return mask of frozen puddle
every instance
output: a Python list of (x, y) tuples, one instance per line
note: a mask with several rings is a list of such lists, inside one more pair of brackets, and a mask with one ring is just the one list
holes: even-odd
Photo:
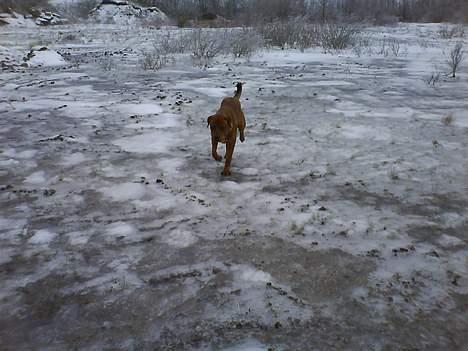
[(179, 140), (171, 133), (165, 133), (161, 131), (151, 132), (143, 133), (138, 135), (127, 137), (122, 138), (115, 141), (114, 140), (114, 144), (121, 147), (124, 151), (136, 153), (167, 153)]
[[(222, 351), (265, 351), (272, 350), (272, 348), (265, 345), (256, 340), (252, 339), (253, 340), (248, 340), (244, 342), (234, 346), (226, 347), (228, 348), (223, 348)], [(275, 348), (275, 350), (279, 350), (277, 351), (283, 350), (279, 348)]]
[(163, 110), (161, 106), (156, 104), (144, 103), (136, 103), (134, 104), (118, 104), (113, 106), (112, 108), (117, 111), (123, 113), (127, 114), (142, 115), (160, 114)]

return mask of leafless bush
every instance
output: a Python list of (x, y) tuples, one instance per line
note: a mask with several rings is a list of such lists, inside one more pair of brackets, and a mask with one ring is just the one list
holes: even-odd
[(263, 36), (267, 44), (273, 46), (279, 47), (282, 49), (293, 46), (294, 44), (297, 33), (297, 28), (291, 20), (287, 21), (280, 21), (278, 20), (273, 22), (260, 25), (257, 29)]
[(316, 24), (308, 23), (304, 18), (297, 18), (286, 21), (277, 21), (259, 26), (258, 30), (264, 37), (266, 42), (270, 45), (280, 47), (281, 49), (290, 48), (298, 48), (302, 50), (312, 47), (321, 46), (327, 51), (334, 50), (341, 50), (350, 47), (353, 43), (360, 31), (356, 25), (345, 23), (334, 23)]
[(114, 69), (115, 69), (115, 62), (112, 56), (108, 55), (106, 55), (102, 57), (99, 62), (99, 66), (100, 66), (102, 70), (106, 71), (110, 71)]
[(356, 56), (360, 57), (364, 55), (368, 55), (369, 56), (373, 55), (374, 51), (372, 43), (372, 41), (369, 37), (365, 36), (360, 36), (355, 39), (353, 46), (353, 51), (356, 55)]
[(302, 28), (301, 26), (296, 38), (296, 46), (302, 51), (308, 48), (320, 46), (321, 40), (322, 26), (318, 24), (307, 24), (306, 22)]
[(233, 55), (235, 59), (236, 58), (250, 58), (259, 48), (263, 46), (263, 38), (256, 30), (249, 28), (243, 28), (240, 30), (232, 30), (229, 35), (230, 39), (228, 44), (229, 48), (229, 53)]
[(427, 83), (428, 85), (435, 86), (439, 83), (441, 79), (442, 73), (438, 65), (434, 65), (434, 68), (432, 73), (430, 77), (428, 78)]
[(197, 28), (188, 33), (187, 39), (190, 44), (190, 51), (191, 51), (194, 64), (198, 66), (206, 66), (216, 57), (226, 51), (227, 44), (228, 40), (227, 33), (215, 30)]
[(160, 50), (166, 54), (175, 54), (182, 53), (186, 52), (189, 48), (189, 42), (187, 36), (181, 35), (175, 32), (167, 30), (169, 31), (158, 31), (157, 35), (158, 37), (155, 44), (160, 48)]
[(451, 125), (454, 121), (454, 118), (452, 114), (448, 114), (448, 115), (443, 117), (442, 120), (441, 120), (444, 125), (447, 126)]
[(451, 70), (452, 77), (454, 78), (456, 77), (456, 73), (460, 65), (464, 58), (463, 46), (462, 42), (458, 42), (452, 49), (449, 54), (448, 57), (447, 62)]
[(323, 48), (327, 51), (338, 50), (342, 50), (347, 48), (353, 45), (360, 31), (359, 27), (355, 25), (346, 23), (328, 23), (321, 26), (321, 44)]
[(439, 34), (442, 39), (451, 39), (456, 37), (463, 38), (465, 33), (465, 30), (463, 25), (453, 25), (443, 24), (439, 30)]
[(384, 38), (380, 41), (379, 50), (376, 52), (380, 55), (387, 57), (391, 55), (392, 55), (396, 57), (402, 56), (406, 51), (406, 47), (404, 51), (399, 40), (395, 38)]
[(153, 71), (159, 70), (164, 67), (168, 65), (173, 59), (172, 57), (162, 52), (156, 47), (151, 50), (142, 50), (141, 52), (143, 57), (141, 63), (142, 68), (145, 70), (155, 70)]

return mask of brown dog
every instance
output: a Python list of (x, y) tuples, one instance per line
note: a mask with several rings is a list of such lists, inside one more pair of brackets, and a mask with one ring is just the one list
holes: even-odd
[(240, 98), (242, 93), (242, 83), (237, 83), (237, 90), (233, 98), (224, 98), (219, 109), (215, 115), (208, 117), (207, 123), (211, 130), (212, 150), (212, 156), (217, 161), (221, 161), (222, 157), (218, 155), (217, 151), (218, 141), (226, 145), (225, 166), (222, 175), (227, 176), (231, 175), (230, 167), (237, 137), (237, 129), (240, 133), (240, 141), (245, 142), (244, 131), (246, 125), (244, 113), (243, 113), (240, 102)]

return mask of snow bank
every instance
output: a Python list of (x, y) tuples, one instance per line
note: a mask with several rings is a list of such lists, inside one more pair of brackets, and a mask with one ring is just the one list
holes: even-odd
[(46, 67), (51, 66), (59, 66), (66, 65), (66, 62), (62, 56), (55, 51), (47, 49), (48, 48), (44, 48), (37, 51), (32, 51), (29, 53), (26, 61), (28, 65), (33, 67), (38, 66)]
[(104, 2), (93, 10), (90, 15), (91, 20), (93, 20), (99, 23), (109, 23), (123, 25), (132, 25), (144, 23), (159, 25), (169, 22), (167, 15), (156, 7), (140, 7), (130, 3), (126, 2), (102, 1)]

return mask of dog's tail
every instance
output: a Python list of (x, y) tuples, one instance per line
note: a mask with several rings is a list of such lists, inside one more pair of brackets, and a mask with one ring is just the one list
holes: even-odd
[(242, 86), (243, 84), (239, 82), (238, 84), (237, 82), (236, 88), (237, 88), (236, 92), (234, 96), (234, 98), (240, 99), (242, 92)]

